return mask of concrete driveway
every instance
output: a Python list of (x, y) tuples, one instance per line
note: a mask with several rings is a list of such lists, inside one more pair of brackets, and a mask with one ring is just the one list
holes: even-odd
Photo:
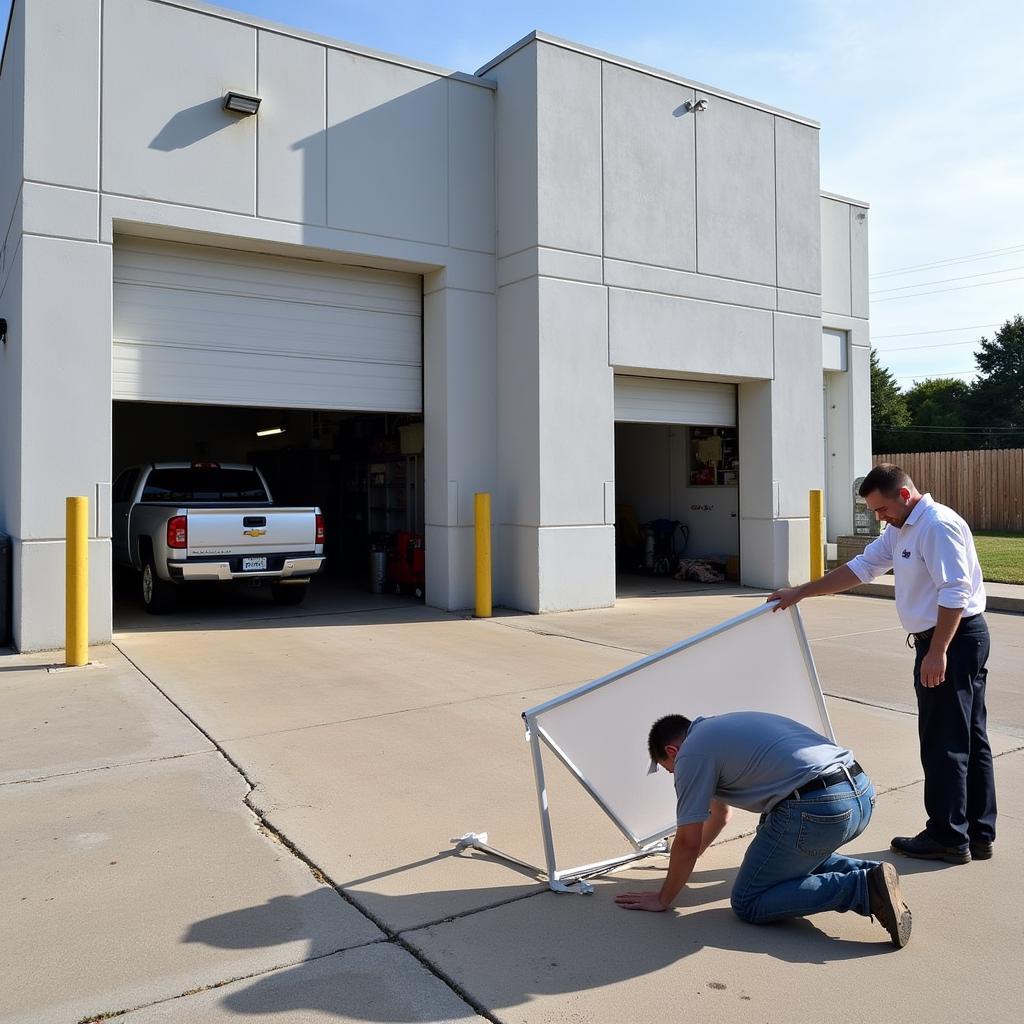
[[(753, 821), (742, 813), (707, 855), (675, 912), (661, 915), (626, 914), (611, 903), (622, 887), (657, 884), (664, 860), (601, 880), (593, 897), (555, 896), (527, 873), (482, 855), (453, 855), (448, 839), (468, 831), (489, 831), (492, 843), (537, 864), (541, 859), (532, 773), (518, 713), (527, 707), (751, 607), (764, 597), (738, 588), (633, 587), (614, 609), (537, 617), (504, 613), (487, 622), (438, 613), (408, 602), (374, 601), (285, 613), (269, 606), (183, 617), (174, 631), (132, 619), (101, 658), (120, 683), (89, 684), (101, 675), (46, 676), (58, 703), (75, 678), (74, 714), (101, 718), (69, 766), (57, 750), (36, 757), (25, 782), (0, 787), (19, 825), (49, 785), (56, 807), (82, 809), (68, 779), (90, 788), (99, 777), (124, 780), (93, 799), (110, 814), (137, 819), (151, 834), (189, 832), (167, 877), (137, 870), (133, 892), (150, 910), (117, 943), (150, 944), (163, 952), (100, 982), (105, 962), (93, 947), (105, 911), (125, 921), (123, 891), (101, 885), (104, 863), (85, 864), (72, 914), (64, 919), (68, 950), (78, 950), (82, 1016), (123, 1008), (131, 1022), (227, 1020), (273, 1013), (275, 1021), (353, 1020), (658, 1021), (669, 1019), (767, 1021), (975, 1019), (982, 997), (986, 1021), (1016, 1020), (1023, 885), (1016, 867), (1024, 843), (1024, 619), (994, 613), (989, 700), (1002, 812), (996, 858), (957, 868), (897, 860), (914, 913), (914, 939), (898, 953), (869, 919), (832, 914), (763, 929), (741, 924), (728, 909), (728, 891)], [(924, 821), (908, 652), (891, 601), (841, 596), (801, 606), (837, 734), (869, 769), (881, 795), (872, 825), (850, 848), (855, 854), (886, 857), (890, 836), (915, 832)], [(621, 851), (622, 838), (574, 782), (552, 765), (550, 795), (560, 861), (581, 863)], [(28, 983), (8, 1019), (62, 1019)], [(31, 874), (47, 847), (41, 809), (23, 866)], [(167, 799), (182, 810), (169, 826), (143, 807)], [(38, 694), (36, 671), (15, 658), (23, 692)], [(40, 948), (59, 922), (43, 918), (29, 935)], [(191, 877), (220, 898), (199, 904)], [(156, 771), (169, 789), (140, 796)], [(124, 715), (139, 747), (123, 750)], [(137, 845), (144, 840), (125, 822), (124, 842)], [(165, 774), (194, 763), (187, 780)], [(38, 721), (36, 704), (22, 718)]]

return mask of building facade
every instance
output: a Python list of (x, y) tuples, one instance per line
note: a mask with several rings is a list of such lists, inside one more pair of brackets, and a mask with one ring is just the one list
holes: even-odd
[[(743, 583), (768, 587), (804, 578), (808, 570), (808, 489), (826, 486), (829, 536), (852, 532), (851, 481), (870, 467), (866, 204), (821, 192), (816, 122), (535, 32), (472, 75), (458, 74), (183, 0), (15, 0), (0, 70), (0, 314), (9, 324), (0, 355), (0, 528), (14, 539), (14, 640), (21, 651), (59, 647), (63, 640), (64, 496), (91, 497), (90, 583), (93, 641), (111, 637), (112, 486), (124, 465), (178, 457), (267, 459), (283, 489), (301, 498), (295, 479), (311, 473), (344, 563), (374, 529), (373, 485), (400, 462), (405, 497), (375, 525), (387, 532), (392, 511), (426, 540), (426, 602), (448, 610), (473, 605), (473, 493), (493, 493), (495, 602), (533, 612), (612, 605), (618, 573), (636, 562), (624, 525), (662, 518), (687, 523), (687, 554), (736, 558)], [(224, 109), (229, 90), (262, 100), (251, 117)], [(290, 431), (261, 449), (251, 427), (275, 421)]]

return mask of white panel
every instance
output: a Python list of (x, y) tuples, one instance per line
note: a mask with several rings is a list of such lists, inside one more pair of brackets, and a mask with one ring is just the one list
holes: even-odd
[(421, 409), (421, 285), (419, 276), (159, 241), (123, 238), (114, 246), (114, 348), (113, 393), (114, 399), (307, 408), (415, 412)]
[(633, 842), (639, 845), (675, 831), (675, 797), (671, 775), (662, 771), (649, 775), (646, 741), (652, 723), (673, 712), (692, 718), (743, 710), (768, 712), (792, 718), (831, 738), (833, 734), (796, 607), (775, 614), (765, 605), (642, 660), (553, 701), (526, 712), (527, 721), (539, 727), (610, 816)]
[(445, 245), (448, 241), (448, 82), (434, 75), (346, 52), (328, 51), (328, 222), (331, 227)]
[(708, 426), (736, 426), (736, 385), (671, 379), (615, 375), (615, 421), (620, 422), (660, 423)]
[(847, 335), (845, 331), (824, 328), (822, 332), (822, 347), (823, 371), (845, 371), (847, 367)]
[(162, 4), (123, 0), (105, 0), (102, 73), (102, 189), (107, 192), (249, 215), (255, 214), (256, 116), (242, 117), (223, 110), (223, 97), (228, 90), (256, 91), (256, 30), (225, 19)]

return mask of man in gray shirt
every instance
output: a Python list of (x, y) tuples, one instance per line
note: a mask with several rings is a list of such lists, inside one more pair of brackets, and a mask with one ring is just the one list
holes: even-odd
[(690, 720), (674, 714), (654, 722), (647, 741), (651, 762), (674, 774), (677, 803), (677, 829), (671, 848), (668, 872), (660, 891), (630, 892), (616, 896), (616, 904), (629, 910), (667, 911), (691, 875), (695, 862), (726, 824), (730, 805), (760, 813), (762, 817), (736, 877), (731, 897), (732, 908), (742, 920), (759, 924), (831, 910), (873, 916), (887, 931), (893, 944), (900, 949), (910, 940), (911, 914), (902, 896), (898, 874), (891, 864), (837, 856), (834, 851), (860, 834), (869, 823), (875, 800), (874, 786), (849, 751), (794, 720), (761, 712), (739, 712)]

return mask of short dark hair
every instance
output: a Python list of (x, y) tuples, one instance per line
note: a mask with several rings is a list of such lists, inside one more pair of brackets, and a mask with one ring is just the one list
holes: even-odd
[(691, 724), (690, 720), (682, 715), (671, 714), (656, 721), (651, 728), (648, 740), (648, 749), (651, 760), (660, 761), (667, 757), (666, 744), (675, 744), (685, 736)]
[(894, 464), (882, 463), (875, 466), (864, 478), (858, 490), (860, 497), (864, 498), (876, 490), (884, 497), (893, 497), (904, 487), (913, 488), (914, 484), (909, 475), (900, 467)]

